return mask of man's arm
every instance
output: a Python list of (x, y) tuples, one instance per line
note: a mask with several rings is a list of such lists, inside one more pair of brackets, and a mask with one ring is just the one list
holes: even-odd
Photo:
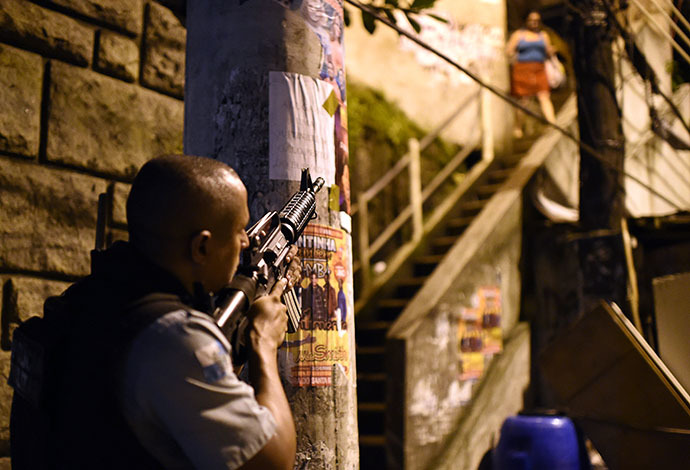
[(255, 391), (257, 402), (270, 410), (277, 424), (276, 433), (259, 452), (241, 468), (246, 470), (259, 469), (284, 469), (288, 470), (293, 468), (296, 450), (296, 435), (293, 417), (279, 376), (277, 360), (277, 349), (284, 340), (287, 325), (286, 308), (280, 301), (280, 296), (286, 288), (287, 280), (281, 280), (274, 287), (270, 294), (255, 301), (249, 313), (251, 324), (249, 335), (251, 350), (249, 357), (249, 375), (250, 383)]

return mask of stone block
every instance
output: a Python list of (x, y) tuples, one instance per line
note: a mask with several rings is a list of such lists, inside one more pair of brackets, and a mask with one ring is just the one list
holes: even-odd
[(42, 8), (25, 0), (1, 0), (0, 5), (0, 41), (38, 52), (42, 54), (82, 66), (86, 66), (90, 64), (93, 53), (94, 31), (90, 28), (62, 14)]
[(161, 4), (169, 8), (177, 14), (184, 16), (186, 15), (186, 0), (156, 0)]
[(146, 19), (145, 48), (143, 52), (142, 83), (152, 88), (181, 98), (184, 92), (185, 58), (186, 30), (178, 18), (168, 9), (152, 2), (149, 6)]
[(49, 118), (46, 156), (49, 161), (129, 178), (133, 177), (140, 166), (152, 157), (166, 153), (178, 153), (182, 152), (183, 102), (94, 72), (55, 62), (51, 66), (50, 98), (51, 102)]
[(38, 153), (40, 129), (40, 114), (43, 72), (43, 65), (41, 56), (0, 44), (0, 102), (2, 106), (0, 110), (0, 150), (31, 157), (36, 157)]
[(98, 49), (95, 65), (96, 69), (104, 73), (129, 82), (133, 82), (137, 80), (139, 72), (139, 50), (137, 44), (132, 40), (113, 32), (102, 30), (99, 34)]
[(67, 276), (82, 276), (89, 272), (89, 252), (94, 246), (98, 194), (106, 190), (106, 182), (101, 179), (71, 172), (43, 167), (29, 162), (0, 158), (0, 247), (0, 265), (6, 270), (58, 273)]
[(131, 186), (123, 183), (116, 183), (114, 187), (113, 204), (112, 221), (114, 224), (123, 226), (127, 224), (126, 217), (126, 202)]
[[(0, 470), (11, 470), (11, 461), (10, 457), (1, 457), (0, 460)], [(5, 444), (8, 445), (10, 444)]]
[(14, 287), (17, 293), (17, 312), (19, 321), (24, 321), (35, 315), (42, 316), (43, 312), (43, 304), (46, 298), (60, 294), (71, 284), (67, 282), (50, 280), (28, 277), (13, 276), (11, 279)]
[(111, 245), (118, 241), (129, 241), (129, 235), (126, 230), (118, 229), (111, 229), (109, 232), (108, 244)]
[[(9, 443), (9, 426), (11, 405), (12, 401), (13, 389), (6, 383), (9, 376), (10, 364), (10, 351), (0, 351), (0, 440), (0, 451), (1, 455), (9, 455), (10, 446)], [(10, 466), (4, 467), (0, 463), (0, 470), (4, 468), (10, 468)]]
[(15, 328), (24, 321), (33, 316), (43, 316), (43, 304), (46, 298), (59, 294), (68, 287), (70, 283), (20, 276), (11, 276), (6, 279), (0, 279), (2, 291), (5, 300), (2, 306), (2, 322), (0, 334), (0, 344), (2, 350), (9, 351)]
[(141, 33), (143, 13), (143, 0), (52, 0), (53, 3), (64, 7), (85, 16), (126, 31), (135, 35)]

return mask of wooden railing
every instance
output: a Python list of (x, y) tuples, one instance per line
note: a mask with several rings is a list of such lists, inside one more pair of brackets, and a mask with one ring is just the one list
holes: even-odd
[[(354, 263), (353, 270), (360, 275), (357, 304), (361, 305), (382, 285), (386, 282), (412, 252), (424, 235), (430, 231), (447, 213), (469, 187), (467, 177), (454, 188), (444, 202), (438, 204), (428, 213), (424, 213), (424, 203), (449, 181), (474, 150), (481, 146), (482, 156), (481, 165), (483, 169), (494, 159), (493, 142), (493, 133), (488, 91), (483, 89), (468, 96), (449, 117), (421, 140), (410, 139), (408, 143), (408, 152), (399, 159), (393, 167), (369, 188), (357, 195), (352, 210), (353, 215), (358, 214), (357, 234), (359, 259)], [(424, 186), (421, 176), (421, 154), (471, 103), (478, 103), (480, 123), (478, 135), (470, 137), (470, 141)], [(409, 186), (409, 203), (400, 212), (374, 240), (370, 241), (369, 203), (375, 198), (405, 170), (407, 170)], [(411, 236), (386, 261), (384, 270), (376, 273), (376, 278), (372, 279), (372, 259), (410, 220), (412, 225)]]

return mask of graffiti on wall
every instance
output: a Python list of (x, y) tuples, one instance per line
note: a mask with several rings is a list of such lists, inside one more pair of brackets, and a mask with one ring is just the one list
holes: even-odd
[[(419, 15), (415, 18), (420, 25), (421, 31), (417, 34), (401, 12), (396, 15), (397, 23), (406, 30), (434, 48), (441, 51), (466, 69), (481, 76), (489, 72), (494, 61), (503, 54), (505, 40), (503, 31), (501, 27), (478, 24), (460, 24), (444, 11), (431, 11), (434, 15), (445, 19), (446, 23), (425, 15)], [(400, 41), (401, 50), (412, 52), (420, 65), (436, 72), (438, 77), (442, 77), (453, 85), (474, 83), (469, 77), (433, 53), (421, 47), (402, 35)]]

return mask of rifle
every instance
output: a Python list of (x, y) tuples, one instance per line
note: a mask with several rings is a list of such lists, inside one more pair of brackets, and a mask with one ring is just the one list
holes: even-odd
[[(309, 171), (306, 167), (302, 170), (300, 189), (292, 196), (279, 212), (271, 211), (267, 213), (248, 230), (249, 246), (242, 252), (240, 264), (236, 274), (229, 286), (221, 290), (216, 299), (216, 307), (212, 315), (217, 325), (221, 329), (232, 345), (233, 364), (240, 365), (246, 362), (247, 347), (246, 340), (246, 329), (248, 322), (246, 314), (254, 299), (270, 291), (276, 283), (285, 276), (289, 265), (285, 260), (286, 256), (303, 232), (308, 222), (316, 217), (316, 203), (315, 194), (324, 186), (324, 180), (320, 177), (313, 183)], [(288, 322), (288, 332), (295, 332), (298, 328), (301, 317), (301, 308), (293, 288), (284, 293), (281, 300), (287, 306)]]

